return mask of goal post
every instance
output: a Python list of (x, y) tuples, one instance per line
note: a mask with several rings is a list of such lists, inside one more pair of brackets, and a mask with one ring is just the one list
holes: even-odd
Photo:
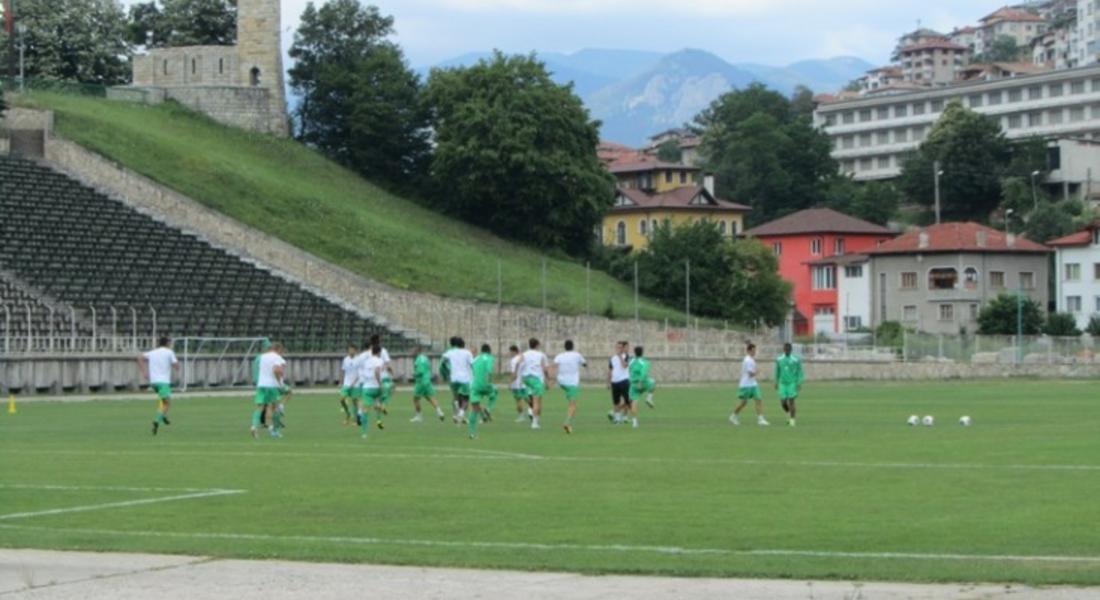
[(185, 392), (191, 387), (206, 387), (223, 388), (248, 387), (253, 385), (252, 361), (259, 355), (265, 343), (271, 341), (265, 337), (182, 337), (172, 339), (172, 347), (181, 359), (181, 376), (180, 391)]

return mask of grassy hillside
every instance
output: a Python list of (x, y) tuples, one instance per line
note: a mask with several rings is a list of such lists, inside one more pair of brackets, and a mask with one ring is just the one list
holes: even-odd
[[(242, 222), (360, 274), (403, 289), (495, 302), (497, 295), (497, 260), (502, 260), (505, 303), (541, 307), (541, 253), (448, 218), (382, 190), (298, 143), (233, 130), (172, 104), (152, 107), (81, 96), (36, 92), (17, 99), (19, 104), (51, 109), (56, 112), (56, 129), (61, 135), (187, 195)], [(551, 258), (548, 263), (548, 306), (561, 313), (578, 314), (585, 312), (585, 265)], [(611, 305), (617, 317), (633, 316), (633, 289), (599, 271), (591, 275), (591, 312), (602, 313)], [(646, 318), (678, 317), (680, 312), (643, 299), (639, 312)]]

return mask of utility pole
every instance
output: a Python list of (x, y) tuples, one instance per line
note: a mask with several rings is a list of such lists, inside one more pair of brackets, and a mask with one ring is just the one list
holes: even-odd
[(1041, 175), (1041, 171), (1036, 170), (1031, 173), (1032, 194), (1033, 198), (1033, 210), (1038, 209), (1038, 202), (1037, 189), (1036, 178)]
[(935, 215), (935, 222), (937, 225), (941, 223), (941, 202), (940, 179), (943, 174), (940, 161), (936, 160), (933, 165), (934, 175), (934, 193)]
[(25, 39), (26, 27), (24, 23), (20, 22), (15, 27), (19, 37), (19, 90), (22, 94), (25, 90), (24, 54), (25, 46)]
[(690, 272), (691, 274), (690, 265), (690, 260), (685, 260), (685, 287), (686, 291), (685, 298), (685, 327), (690, 327), (691, 311), (691, 303)]

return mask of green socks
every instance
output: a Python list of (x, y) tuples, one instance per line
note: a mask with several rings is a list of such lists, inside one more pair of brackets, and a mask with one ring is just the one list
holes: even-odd
[(467, 414), (468, 432), (471, 437), (476, 437), (478, 424), (481, 419), (480, 411), (469, 410)]
[(261, 417), (263, 413), (263, 409), (262, 407), (253, 411), (252, 418), (252, 429), (259, 429), (261, 422)]
[(369, 434), (369, 412), (361, 412), (359, 413), (361, 424), (360, 422), (361, 431), (364, 436)]

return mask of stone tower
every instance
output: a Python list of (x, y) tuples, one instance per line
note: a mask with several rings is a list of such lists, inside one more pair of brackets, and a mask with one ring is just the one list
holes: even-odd
[(238, 0), (237, 35), (237, 50), (240, 82), (246, 86), (263, 88), (269, 91), (273, 117), (285, 121), (281, 125), (272, 123), (271, 130), (286, 129), (285, 117), (286, 107), (281, 42), (281, 8), (279, 0)]

